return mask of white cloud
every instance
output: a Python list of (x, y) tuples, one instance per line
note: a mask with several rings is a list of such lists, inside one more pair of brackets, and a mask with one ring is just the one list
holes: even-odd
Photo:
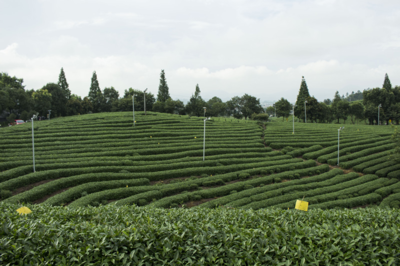
[[(311, 93), (319, 99), (332, 98), (337, 89), (341, 94), (382, 85), (384, 74), (388, 73), (393, 85), (400, 85), (400, 80), (394, 75), (400, 71), (400, 40), (400, 2), (393, 0), (357, 0), (353, 1), (335, 0), (280, 1), (274, 0), (158, 1), (151, 2), (139, 1), (68, 1), (35, 2), (37, 11), (21, 10), (21, 18), (4, 30), (0, 42), (0, 70), (24, 79), (27, 88), (39, 88), (49, 82), (57, 81), (59, 71), (63, 66), (72, 91), (82, 96), (87, 95), (93, 70), (97, 71), (101, 88), (113, 86), (121, 93), (130, 86), (140, 89), (148, 88), (152, 93), (157, 94), (160, 70), (165, 69), (171, 95), (175, 98), (189, 99), (198, 82), (205, 99), (217, 96), (225, 100), (236, 95), (252, 94), (264, 100), (275, 100), (284, 97), (291, 101), (295, 100), (300, 86), (301, 76), (305, 76)], [(0, 17), (6, 16), (5, 11), (0, 11)]]

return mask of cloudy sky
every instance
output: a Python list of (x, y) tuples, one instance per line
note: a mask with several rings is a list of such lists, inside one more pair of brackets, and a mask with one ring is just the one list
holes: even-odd
[(93, 71), (96, 71), (101, 88), (114, 86), (121, 94), (129, 87), (142, 90), (148, 88), (153, 94), (157, 94), (161, 69), (165, 71), (172, 99), (188, 100), (194, 92), (197, 83), (200, 87), (202, 97), (207, 100), (216, 95), (225, 101), (233, 97), (248, 93), (264, 101), (275, 101), (283, 97), (292, 102), (296, 100), (302, 76), (305, 76), (310, 93), (320, 100), (333, 97), (336, 90), (343, 94), (365, 89), (382, 86), (385, 73), (389, 75), (392, 85), (400, 85), (400, 1), (394, 0), (219, 0), (109, 0), (0, 0), (0, 71), (23, 79), (27, 89), (39, 89), (49, 82), (57, 82), (61, 67), (63, 67), (72, 93), (82, 96), (87, 96)]

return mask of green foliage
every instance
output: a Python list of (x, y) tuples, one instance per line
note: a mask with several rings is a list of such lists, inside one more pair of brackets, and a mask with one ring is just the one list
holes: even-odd
[[(397, 240), (399, 228), (398, 211), (375, 209), (361, 210), (310, 210), (307, 214), (293, 210), (285, 211), (273, 209), (256, 211), (220, 208), (212, 212), (205, 209), (161, 209), (126, 206), (120, 207), (110, 205), (83, 209), (59, 208), (38, 205), (29, 207), (34, 213), (22, 218), (14, 211), (20, 206), (1, 204), (0, 219), (4, 233), (1, 237), (0, 251), (2, 255), (2, 263), (11, 265), (26, 264), (43, 264), (43, 260), (52, 265), (73, 264), (117, 264), (122, 265), (130, 263), (156, 265), (161, 260), (171, 262), (176, 265), (197, 262), (207, 265), (223, 264), (227, 265), (256, 264), (269, 265), (282, 264), (289, 260), (298, 261), (301, 256), (305, 265), (312, 265), (317, 260), (328, 261), (332, 264), (388, 264), (391, 258), (395, 258), (400, 246)], [(354, 251), (354, 241), (363, 246), (363, 252)], [(380, 230), (374, 230), (374, 224), (391, 224)], [(233, 240), (221, 243), (221, 239), (228, 235), (234, 236)], [(341, 252), (333, 254), (329, 251), (340, 245)], [(295, 241), (302, 238), (310, 239), (309, 244)], [(370, 239), (377, 237), (382, 240), (370, 245)], [(244, 248), (243, 242), (252, 247), (251, 251)], [(268, 246), (261, 244), (265, 239), (268, 234)], [(335, 224), (334, 234), (328, 225)], [(143, 236), (153, 244), (148, 246)], [(197, 217), (206, 217), (207, 223)], [(329, 239), (334, 240), (324, 242), (319, 239)], [(178, 203), (173, 203), (171, 207), (177, 207)], [(45, 225), (48, 230), (40, 230)], [(49, 230), (55, 235), (48, 235)], [(276, 235), (277, 230), (282, 233)]]
[(299, 91), (295, 105), (295, 109), (294, 111), (295, 116), (304, 121), (305, 121), (304, 103), (310, 95), (308, 89), (306, 82), (303, 75)]
[(157, 101), (164, 103), (169, 97), (170, 99), (169, 89), (166, 79), (164, 70), (161, 70), (160, 78), (159, 91), (158, 89)]
[(8, 190), (0, 190), (0, 200), (4, 200), (12, 196), (12, 192)]

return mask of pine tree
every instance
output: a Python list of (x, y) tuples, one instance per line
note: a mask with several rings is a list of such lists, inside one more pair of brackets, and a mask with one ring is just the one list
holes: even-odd
[(157, 101), (163, 102), (164, 103), (169, 97), (170, 99), (169, 89), (166, 81), (165, 74), (164, 70), (162, 70), (160, 76), (160, 80), (159, 89), (157, 97)]
[(101, 91), (97, 77), (96, 71), (94, 71), (93, 74), (91, 81), (91, 84), (89, 94), (89, 99), (93, 102), (96, 98), (97, 97), (99, 92), (101, 93)]
[(383, 86), (383, 88), (390, 92), (392, 90), (392, 86), (387, 74), (386, 72)]
[(299, 95), (298, 93), (295, 109), (295, 116), (299, 117), (301, 119), (305, 120), (304, 107), (304, 103), (307, 98), (310, 97), (310, 96), (306, 82), (304, 78), (304, 76), (302, 76), (301, 87), (300, 85)]
[(61, 68), (61, 71), (59, 75), (59, 79), (58, 84), (61, 88), (63, 92), (66, 99), (70, 99), (71, 93), (69, 86), (67, 82), (63, 68)]
[(101, 106), (103, 105), (104, 99), (102, 92), (99, 85), (96, 72), (94, 70), (93, 75), (91, 81), (91, 85), (89, 93), (89, 99), (91, 102), (93, 106), (93, 111), (96, 112), (101, 112)]

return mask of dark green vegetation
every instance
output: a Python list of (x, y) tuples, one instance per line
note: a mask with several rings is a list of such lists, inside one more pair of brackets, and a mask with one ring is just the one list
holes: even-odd
[(19, 216), (15, 210), (17, 205), (0, 203), (0, 264), (5, 265), (40, 265), (45, 262), (50, 265), (400, 265), (399, 250), (400, 211), (376, 208), (351, 210), (324, 210), (317, 209), (304, 212), (293, 210), (266, 209), (257, 211), (249, 210), (219, 208), (211, 210), (207, 209), (166, 209), (130, 206), (116, 206), (110, 205), (98, 207), (74, 208), (52, 207), (45, 205), (29, 205), (33, 212), (26, 216)]
[[(269, 122), (216, 118), (206, 122), (206, 160), (202, 162), (204, 122), (202, 118), (148, 112), (146, 116), (141, 112), (136, 112), (136, 127), (132, 126), (132, 112), (85, 115), (35, 122), (35, 154), (37, 171), (33, 173), (31, 124), (25, 124), (0, 130), (0, 168), (0, 264), (39, 264), (43, 260), (56, 265), (78, 265), (90, 262), (94, 265), (148, 262), (148, 265), (160, 264), (237, 265), (267, 265), (294, 262), (307, 265), (338, 265), (342, 263), (361, 265), (376, 262), (386, 265), (396, 265), (399, 261), (398, 251), (399, 211), (400, 196), (399, 165), (390, 159), (392, 128), (349, 125), (341, 133), (340, 156), (341, 169), (333, 167), (337, 164), (337, 125), (307, 123), (296, 123), (296, 133), (292, 135), (292, 124), (285, 122)], [(303, 198), (310, 203), (308, 213), (294, 210), (295, 201)], [(24, 217), (17, 215), (16, 209), (26, 203), (34, 212)], [(367, 207), (354, 210), (345, 208)]]
[[(206, 161), (202, 160), (204, 123), (203, 118), (153, 113), (136, 112), (136, 127), (132, 126), (132, 113), (116, 113), (89, 115), (45, 121), (35, 122), (35, 148), (36, 170), (34, 174), (32, 164), (32, 140), (30, 123), (0, 130), (0, 151), (7, 156), (0, 157), (0, 196), (2, 201), (9, 203), (45, 203), (70, 207), (106, 205), (110, 203), (119, 205), (132, 204), (167, 208), (172, 207), (215, 207), (221, 205), (256, 209), (274, 206), (285, 208), (294, 206), (296, 200), (305, 196), (310, 202), (310, 208), (357, 207), (368, 205), (379, 205), (385, 197), (400, 192), (396, 187), (385, 196), (375, 191), (397, 184), (400, 164), (390, 159), (390, 152), (394, 147), (390, 139), (392, 127), (347, 126), (341, 133), (340, 148), (340, 166), (343, 170), (329, 168), (337, 165), (337, 125), (296, 123), (296, 133), (292, 135), (292, 124), (285, 122), (273, 122), (265, 124), (255, 121), (217, 118), (206, 122)], [(398, 207), (397, 197), (393, 197), (393, 201), (387, 200), (385, 204), (391, 207)]]

